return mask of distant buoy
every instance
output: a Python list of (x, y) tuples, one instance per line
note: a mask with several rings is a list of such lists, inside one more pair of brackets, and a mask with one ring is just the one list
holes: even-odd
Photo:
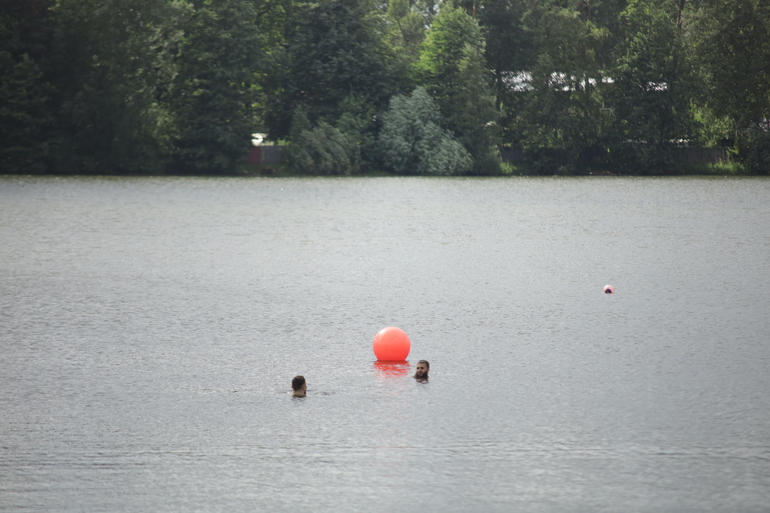
[(606, 285), (604, 288), (604, 293), (606, 294), (610, 294), (614, 293), (614, 288), (610, 285)]
[(374, 353), (378, 360), (383, 361), (402, 361), (406, 360), (411, 348), (410, 340), (407, 334), (399, 328), (395, 327), (388, 327), (379, 331), (374, 338), (372, 346)]

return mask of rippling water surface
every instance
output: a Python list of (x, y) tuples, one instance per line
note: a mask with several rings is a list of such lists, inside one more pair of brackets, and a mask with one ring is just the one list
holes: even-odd
[[(0, 511), (76, 511), (553, 512), (770, 511), (770, 181), (761, 179), (432, 179), (410, 178), (329, 179), (59, 178), (1, 177), (0, 188)], [(392, 325), (405, 329), (413, 341), (408, 365), (376, 363), (370, 343), (379, 329)], [(306, 375), (310, 393), (302, 400), (286, 394), (294, 374)], [(431, 382), (422, 385), (409, 377), (422, 357), (431, 361)], [(601, 293), (607, 283), (616, 287), (613, 296)]]

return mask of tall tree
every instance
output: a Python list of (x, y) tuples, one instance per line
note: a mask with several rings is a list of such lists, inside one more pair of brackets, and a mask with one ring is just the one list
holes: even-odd
[(388, 45), (395, 50), (396, 58), (395, 62), (399, 69), (399, 74), (408, 79), (413, 79), (416, 70), (414, 68), (419, 59), (421, 45), (425, 37), (427, 22), (426, 18), (410, 0), (389, 0), (386, 17), (388, 25), (387, 40)]
[(691, 131), (689, 65), (683, 44), (682, 31), (678, 28), (676, 14), (664, 4), (655, 0), (632, 0), (622, 15), (625, 28), (625, 39), (619, 44), (617, 61), (612, 74), (615, 81), (612, 97), (619, 130), (623, 137), (615, 149), (622, 161), (639, 166), (640, 172), (672, 172), (676, 164), (673, 151), (677, 140), (688, 139)]
[(526, 7), (525, 2), (509, 0), (480, 0), (478, 7), (478, 19), (486, 42), (485, 57), (494, 77), (493, 88), (495, 96), (495, 106), (501, 113), (500, 123), (502, 132), (502, 140), (507, 143), (513, 142), (515, 138), (511, 132), (511, 126), (517, 113), (520, 97), (508, 85), (509, 77), (530, 71), (534, 60), (534, 48), (531, 33), (523, 26), (523, 17)]
[(702, 72), (702, 79), (704, 86), (704, 103), (718, 116), (732, 118), (736, 147), (754, 169), (770, 173), (770, 136), (766, 122), (770, 117), (770, 2), (766, 0), (705, 0), (693, 14), (693, 21), (689, 27), (693, 40), (698, 67)]
[(287, 150), (288, 163), (295, 172), (305, 174), (338, 174), (349, 175), (378, 167), (375, 160), (379, 157), (374, 134), (374, 120), (375, 114), (371, 106), (361, 97), (352, 93), (342, 103), (341, 108), (343, 112), (334, 125), (321, 119), (313, 126), (307, 117), (303, 107), (296, 108), (290, 136), (291, 144)]
[(594, 23), (592, 11), (555, 0), (546, 0), (528, 11), (525, 20), (526, 27), (532, 31), (536, 48), (536, 57), (531, 70), (531, 87), (517, 120), (520, 143), (533, 158), (537, 168), (544, 173), (554, 172), (558, 165), (563, 171), (574, 172), (580, 165), (589, 165), (604, 158), (604, 136), (611, 117), (602, 109), (605, 72), (601, 57), (609, 37), (609, 30)]
[(477, 21), (461, 9), (444, 4), (435, 18), (424, 43), (420, 64), (423, 84), (438, 104), (447, 125), (474, 159), (473, 172), (487, 174), (499, 172), (497, 112), (491, 86), (492, 75), (486, 66), (484, 55), (485, 42)]
[(83, 172), (159, 171), (159, 160), (168, 148), (168, 116), (161, 99), (170, 86), (175, 73), (173, 58), (175, 45), (181, 35), (179, 24), (186, 11), (181, 3), (150, 0), (61, 0), (53, 9), (57, 27), (55, 43), (56, 53), (51, 74), (60, 93), (61, 110), (58, 114), (62, 144), (58, 166), (62, 171)]
[(53, 119), (51, 112), (51, 97), (54, 90), (44, 75), (40, 61), (45, 59), (45, 33), (50, 28), (47, 13), (47, 2), (15, 2), (0, 11), (0, 172), (21, 173), (46, 172)]
[(379, 137), (384, 163), (388, 169), (400, 174), (443, 175), (453, 175), (464, 174), (470, 171), (473, 162), (470, 155), (449, 131), (442, 129), (442, 118), (438, 106), (423, 87), (418, 87), (409, 95), (395, 95), (390, 102), (390, 108), (383, 116), (383, 125)]
[(289, 135), (290, 123), (295, 109), (301, 105), (312, 124), (322, 120), (333, 125), (344, 112), (343, 103), (352, 93), (377, 110), (384, 108), (389, 97), (399, 90), (401, 78), (394, 67), (395, 55), (385, 43), (387, 28), (384, 15), (371, 0), (321, 0), (317, 3), (306, 4), (289, 39), (287, 83), (279, 96), (271, 99), (273, 111), (268, 119), (271, 138), (280, 139)]
[(250, 136), (259, 126), (257, 111), (260, 94), (258, 79), (267, 37), (259, 30), (257, 5), (251, 0), (192, 0), (193, 12), (185, 26), (185, 39), (178, 62), (179, 72), (174, 84), (175, 159), (174, 168), (180, 172), (228, 174), (233, 172), (246, 153)]

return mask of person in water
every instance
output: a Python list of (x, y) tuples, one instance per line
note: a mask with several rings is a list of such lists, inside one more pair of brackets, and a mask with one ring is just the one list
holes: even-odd
[(293, 378), (292, 382), (293, 396), (296, 397), (305, 397), (307, 392), (307, 386), (305, 378), (301, 375), (298, 375)]
[(428, 381), (428, 377), (430, 366), (429, 362), (426, 360), (419, 360), (417, 364), (415, 373), (414, 378), (421, 381)]

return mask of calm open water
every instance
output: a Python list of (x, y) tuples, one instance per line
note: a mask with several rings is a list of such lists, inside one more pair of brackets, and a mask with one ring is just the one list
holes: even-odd
[[(507, 179), (350, 178), (334, 179), (64, 178), (0, 177), (0, 510), (8, 512), (290, 512), (768, 512), (770, 502), (770, 179), (517, 178)], [(413, 343), (408, 365), (377, 364), (370, 345), (379, 328), (394, 325), (406, 330)], [(418, 358), (431, 360), (431, 382), (421, 385), (409, 377)], [(294, 399), (287, 393), (294, 374), (305, 374), (310, 391), (305, 399)], [(606, 283), (615, 286), (615, 295), (601, 293)]]

